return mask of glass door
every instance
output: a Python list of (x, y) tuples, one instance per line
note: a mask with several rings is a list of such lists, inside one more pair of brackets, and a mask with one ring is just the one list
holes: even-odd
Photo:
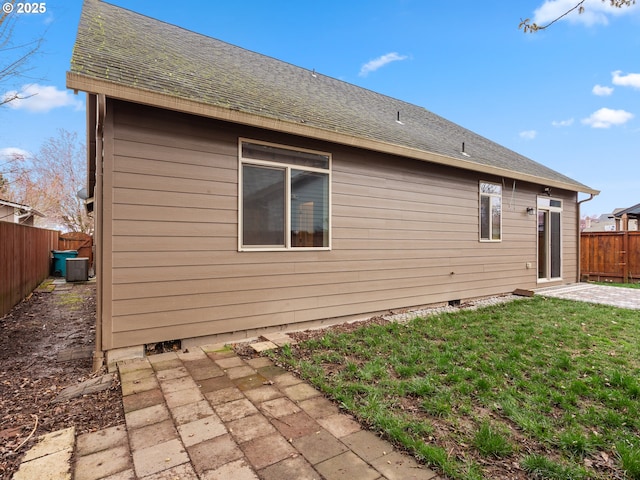
[(554, 200), (547, 198), (538, 198), (538, 279), (543, 281), (546, 280), (561, 279), (562, 275), (562, 247), (561, 224), (562, 202), (559, 200)]

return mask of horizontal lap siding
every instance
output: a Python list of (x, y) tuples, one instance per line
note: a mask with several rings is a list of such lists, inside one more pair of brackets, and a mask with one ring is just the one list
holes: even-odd
[[(503, 241), (499, 243), (486, 243), (478, 241), (478, 183), (480, 179), (500, 182), (502, 179), (486, 178), (425, 163), (381, 158), (375, 162), (368, 158), (353, 157), (334, 165), (334, 225), (343, 225), (344, 229), (334, 231), (334, 250), (358, 251), (372, 249), (382, 258), (393, 257), (398, 250), (404, 252), (405, 272), (417, 272), (412, 266), (429, 259), (430, 265), (419, 271), (413, 279), (421, 288), (422, 297), (414, 295), (407, 298), (399, 291), (387, 298), (392, 308), (398, 308), (410, 298), (418, 303), (437, 302), (506, 292), (535, 282), (534, 270), (525, 270), (526, 262), (535, 262), (535, 219), (522, 213), (535, 202), (535, 193), (517, 188), (512, 196), (511, 183), (503, 189)], [(344, 208), (338, 208), (338, 204), (344, 197)], [(378, 265), (374, 259), (368, 265)]]
[(562, 246), (563, 248), (562, 253), (563, 257), (562, 274), (564, 280), (568, 282), (572, 282), (577, 280), (578, 264), (578, 246), (577, 242), (579, 237), (578, 228), (578, 221), (576, 195), (572, 194), (567, 197), (563, 202), (562, 223)]
[[(110, 222), (112, 237), (110, 304), (111, 333), (108, 348), (330, 318), (510, 291), (517, 287), (535, 287), (536, 269), (525, 270), (526, 262), (536, 263), (536, 219), (524, 213), (527, 206), (534, 206), (538, 187), (505, 184), (503, 203), (503, 243), (478, 242), (478, 180), (502, 181), (420, 162), (416, 162), (252, 130), (234, 130), (222, 123), (117, 103), (111, 194), (113, 198)], [(239, 136), (330, 152), (333, 156), (332, 183), (332, 251), (237, 252), (237, 144)]]
[[(227, 257), (237, 251), (237, 148), (230, 135), (211, 125), (207, 126), (194, 117), (182, 116), (177, 119), (168, 113), (121, 103), (115, 105), (115, 121), (111, 178), (113, 203), (110, 210), (109, 226), (112, 234), (110, 289), (110, 334), (107, 342), (109, 348), (208, 334), (206, 324), (216, 320), (219, 312), (201, 309), (195, 314), (192, 305), (198, 295), (188, 289), (173, 293), (174, 288), (194, 278), (191, 269), (206, 263), (206, 255), (213, 253)], [(203, 278), (220, 278), (214, 264)], [(148, 259), (139, 267), (140, 259)], [(136, 299), (128, 299), (133, 291)], [(215, 293), (208, 287), (207, 295)]]

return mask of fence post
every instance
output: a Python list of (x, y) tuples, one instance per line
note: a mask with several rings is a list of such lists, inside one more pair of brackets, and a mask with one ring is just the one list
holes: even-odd
[(629, 245), (629, 230), (624, 230), (623, 243), (623, 283), (629, 283), (629, 262), (630, 258)]

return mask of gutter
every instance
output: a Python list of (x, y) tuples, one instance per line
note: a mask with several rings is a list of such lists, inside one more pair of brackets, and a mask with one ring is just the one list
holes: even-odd
[[(102, 310), (104, 281), (102, 277), (103, 273), (103, 215), (100, 208), (95, 208), (94, 231), (96, 250), (96, 254), (94, 259), (96, 279), (96, 302), (95, 349), (93, 357), (93, 371), (97, 371), (103, 367), (104, 363), (102, 320)], [(96, 165), (95, 176), (94, 198), (102, 205), (103, 179), (103, 139), (104, 123), (106, 115), (106, 97), (102, 94), (95, 95), (96, 107), (96, 118), (95, 139), (96, 143), (95, 152), (95, 163)]]
[(592, 200), (598, 194), (591, 193), (589, 197), (577, 202), (576, 216), (577, 230), (577, 277), (576, 281), (578, 284), (581, 280), (581, 232), (580, 228), (581, 208), (581, 204)]

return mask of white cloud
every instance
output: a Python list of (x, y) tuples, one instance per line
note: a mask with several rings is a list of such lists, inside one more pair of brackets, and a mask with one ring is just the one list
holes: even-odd
[(0, 148), (0, 161), (4, 162), (5, 161), (13, 160), (14, 158), (18, 158), (22, 159), (31, 157), (31, 153), (21, 148), (11, 147), (7, 147), (5, 148)]
[(519, 133), (519, 136), (524, 139), (528, 140), (532, 140), (536, 138), (538, 132), (535, 130), (526, 130), (528, 131), (523, 131)]
[(640, 89), (640, 73), (631, 73), (623, 75), (621, 71), (612, 72), (612, 83), (616, 85), (623, 86), (628, 86), (633, 88)]
[(367, 76), (371, 72), (373, 72), (386, 65), (392, 62), (406, 60), (409, 56), (400, 55), (396, 52), (391, 52), (370, 61), (362, 66), (358, 76)]
[[(584, 9), (581, 14), (577, 8), (561, 19), (573, 23), (579, 23), (587, 26), (591, 26), (599, 24), (608, 25), (610, 16), (620, 16), (637, 12), (640, 4), (634, 5), (627, 7), (617, 8), (610, 5), (609, 1), (595, 0), (586, 0), (582, 5)], [(532, 22), (541, 26), (549, 23), (557, 19), (576, 6), (576, 0), (546, 0), (539, 8), (534, 11), (534, 16)]]
[(36, 84), (23, 85), (19, 92), (15, 90), (6, 92), (2, 98), (9, 98), (18, 94), (21, 98), (12, 101), (7, 104), (10, 108), (17, 110), (23, 109), (31, 112), (44, 113), (56, 108), (63, 107), (72, 107), (77, 110), (81, 110), (85, 107), (83, 103), (69, 91), (63, 90), (59, 90), (54, 86), (47, 86)]
[(589, 125), (593, 128), (609, 128), (615, 125), (621, 125), (635, 117), (632, 113), (621, 110), (615, 110), (606, 108), (602, 108), (592, 114), (587, 118), (583, 119), (582, 123)]
[(592, 92), (594, 95), (601, 96), (609, 96), (613, 93), (614, 89), (612, 87), (602, 86), (598, 84), (593, 87)]
[(574, 118), (570, 118), (570, 119), (558, 121), (552, 121), (552, 126), (557, 127), (566, 127), (571, 126), (574, 122)]

